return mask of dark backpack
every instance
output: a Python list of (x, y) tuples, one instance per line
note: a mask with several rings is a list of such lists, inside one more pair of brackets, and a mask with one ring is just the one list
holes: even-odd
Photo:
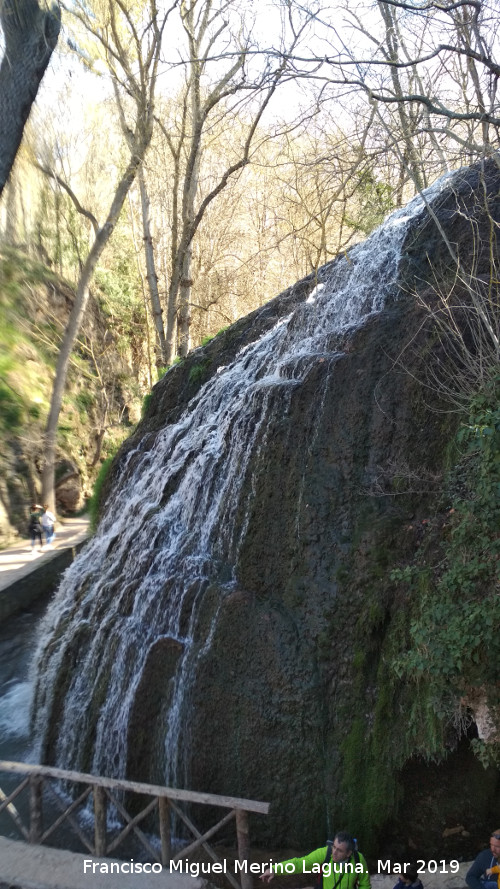
[(37, 532), (41, 531), (40, 514), (31, 514), (29, 521), (29, 529), (30, 533), (33, 532)]

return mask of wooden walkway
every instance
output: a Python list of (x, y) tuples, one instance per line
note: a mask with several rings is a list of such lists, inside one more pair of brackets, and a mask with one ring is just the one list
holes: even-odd
[[(23, 889), (74, 889), (99, 887), (145, 889), (153, 886), (174, 889), (197, 889), (214, 874), (222, 874), (234, 889), (251, 889), (254, 880), (247, 866), (251, 864), (248, 813), (268, 814), (269, 803), (102, 777), (38, 765), (0, 761), (0, 772), (9, 775), (9, 791), (0, 790), (0, 811), (7, 814), (25, 843), (0, 837), (0, 880)], [(234, 819), (239, 863), (238, 879), (207, 841)], [(86, 853), (74, 853), (42, 846), (50, 837), (54, 838), (63, 821), (79, 840)], [(229, 810), (215, 824), (202, 832), (194, 824), (192, 810), (201, 805)], [(132, 836), (148, 859), (121, 860), (106, 858), (125, 842), (129, 849)], [(190, 866), (189, 855), (202, 849), (209, 861), (208, 871), (199, 882), (195, 862)], [(172, 817), (193, 839), (172, 845)], [(52, 805), (52, 824), (47, 824), (47, 801), (50, 797)], [(88, 826), (89, 803), (92, 803), (93, 815), (90, 836)], [(147, 835), (138, 825), (147, 818)], [(135, 797), (133, 816), (126, 810)], [(53, 809), (55, 803), (61, 814), (54, 819)], [(68, 792), (69, 785), (75, 785), (75, 794)], [(108, 814), (110, 807), (113, 814), (111, 826)], [(12, 789), (12, 779), (21, 781)], [(28, 817), (22, 817), (20, 811), (28, 811)], [(85, 808), (86, 818), (78, 818)], [(123, 881), (129, 873), (131, 882)]]

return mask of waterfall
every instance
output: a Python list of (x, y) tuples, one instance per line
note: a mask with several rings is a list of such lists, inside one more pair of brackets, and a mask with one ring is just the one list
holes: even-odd
[[(163, 733), (165, 751), (158, 751), (163, 779), (168, 785), (187, 781), (180, 738), (186, 719), (184, 704), (203, 652), (210, 645), (214, 622), (206, 630), (204, 646), (193, 655), (193, 633), (203, 596), (216, 580), (223, 597), (237, 584), (238, 555), (245, 533), (252, 493), (249, 465), (257, 450), (265, 447), (270, 414), (277, 406), (285, 413), (292, 394), (316, 362), (338, 356), (338, 335), (361, 324), (372, 313), (380, 311), (388, 298), (397, 298), (396, 281), (401, 250), (410, 222), (425, 208), (419, 196), (406, 207), (394, 213), (371, 237), (318, 271), (317, 283), (299, 307), (256, 341), (243, 348), (229, 366), (221, 368), (194, 396), (177, 422), (147, 435), (122, 458), (120, 483), (108, 498), (98, 531), (66, 573), (44, 622), (35, 664), (38, 679), (35, 700), (35, 726), (42, 752), (51, 738), (51, 756), (59, 766), (118, 777), (126, 774), (130, 719), (146, 662), (156, 644), (171, 639), (179, 653), (170, 695), (170, 709)], [(425, 194), (430, 202), (443, 186), (442, 180)]]

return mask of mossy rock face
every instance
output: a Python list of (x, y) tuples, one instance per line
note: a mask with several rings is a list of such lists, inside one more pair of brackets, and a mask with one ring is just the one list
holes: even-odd
[(433, 203), (431, 215), (425, 209), (412, 226), (404, 245), (400, 282), (402, 287), (420, 290), (444, 278), (454, 279), (456, 269), (455, 256), (463, 259), (465, 269), (471, 270), (471, 258), (476, 264), (477, 275), (489, 270), (491, 246), (495, 250), (495, 229), (500, 213), (500, 197), (498, 187), (498, 170), (494, 161), (486, 161), (461, 170), (459, 174), (455, 174), (448, 188), (443, 189), (437, 201)]
[(128, 726), (129, 736), (129, 757), (127, 772), (129, 779), (140, 781), (149, 780), (156, 784), (163, 783), (163, 777), (157, 765), (161, 762), (163, 735), (163, 727), (168, 716), (168, 711), (172, 701), (172, 680), (183, 646), (176, 639), (160, 638), (150, 649), (135, 696), (134, 704)]
[[(191, 788), (273, 801), (272, 816), (255, 825), (255, 838), (264, 843), (311, 846), (339, 824), (361, 835), (368, 852), (377, 850), (381, 830), (405, 792), (398, 775), (411, 744), (403, 750), (387, 730), (398, 696), (383, 669), (384, 650), (399, 621), (398, 590), (386, 582), (391, 567), (410, 554), (417, 540), (406, 528), (412, 514), (426, 515), (433, 507), (433, 490), (404, 494), (407, 475), (440, 474), (444, 456), (442, 441), (453, 432), (449, 416), (429, 411), (415, 377), (394, 367), (394, 358), (402, 344), (415, 336), (420, 323), (419, 313), (400, 304), (370, 320), (350, 338), (348, 351), (330, 361), (319, 362), (292, 394), (274, 394), (264, 449), (257, 442), (240, 499), (245, 504), (252, 489), (250, 514), (238, 513), (236, 521), (246, 525), (235, 567), (239, 588), (227, 595), (223, 584), (206, 590), (198, 614), (192, 660), (197, 663), (196, 680), (184, 702), (184, 728), (179, 741)], [(139, 707), (129, 733), (133, 757), (130, 774), (158, 781), (158, 747), (168, 719), (165, 708), (172, 668), (172, 653), (161, 644), (152, 656), (141, 682), (147, 690), (147, 717)], [(404, 492), (389, 496), (394, 479)], [(207, 650), (204, 643), (214, 624), (213, 638)]]
[[(401, 680), (391, 667), (395, 653), (405, 649), (411, 605), (406, 586), (390, 581), (391, 568), (407, 564), (416, 548), (427, 546), (429, 557), (438, 552), (438, 540), (425, 538), (427, 517), (440, 511), (443, 480), (458, 419), (445, 411), (438, 395), (421, 387), (427, 365), (440, 355), (440, 344), (427, 330), (415, 288), (428, 287), (431, 265), (447, 268), (447, 255), (434, 222), (422, 213), (407, 236), (399, 292), (389, 305), (346, 336), (332, 338), (331, 351), (314, 359), (296, 386), (275, 385), (266, 397), (266, 417), (258, 432), (232, 513), (235, 523), (230, 540), (238, 541), (229, 554), (225, 548), (204, 589), (195, 586), (186, 598), (180, 636), (191, 621), (193, 640), (188, 656), (191, 679), (182, 702), (178, 751), (182, 774), (193, 789), (271, 801), (271, 816), (252, 822), (252, 839), (269, 845), (314, 847), (336, 828), (351, 829), (369, 855), (388, 847), (387, 831), (392, 823), (394, 843), (407, 847), (427, 808), (424, 795), (416, 795), (409, 763), (428, 758), (447, 763), (440, 774), (445, 786), (456, 789), (455, 773), (464, 777), (463, 796), (476, 793), (476, 775), (471, 752), (459, 747), (460, 726), (448, 726), (436, 710), (428, 687)], [(108, 492), (130, 478), (163, 427), (176, 422), (206, 379), (305, 300), (316, 282), (310, 277), (228, 330), (167, 373), (154, 392), (141, 425), (119, 453), (106, 480)], [(157, 782), (163, 766), (161, 746), (169, 725), (169, 702), (180, 651), (172, 640), (162, 639), (161, 612), (173, 588), (159, 583), (155, 629), (159, 635), (145, 657), (128, 732), (130, 775)], [(481, 218), (480, 230), (485, 237), (490, 223), (481, 208), (483, 174), (479, 168), (466, 173), (451, 193), (443, 193), (438, 216), (464, 261), (472, 261), (457, 207)], [(441, 807), (429, 824), (425, 857), (439, 857), (442, 834), (457, 815), (456, 792), (441, 795)], [(133, 607), (134, 592), (126, 572), (128, 554), (99, 605), (104, 612), (121, 595), (124, 615)], [(500, 798), (496, 773), (490, 794), (481, 789), (481, 803), (469, 812), (481, 829)], [(496, 214), (500, 173), (487, 166), (489, 209)], [(480, 837), (475, 826), (468, 822), (469, 846), (464, 841), (463, 854), (472, 854)], [(433, 792), (437, 772), (423, 767), (419, 773), (429, 795)], [(415, 708), (425, 716), (413, 735), (408, 729)], [(394, 828), (396, 812), (408, 828), (405, 839)], [(476, 272), (483, 275), (487, 256), (481, 253)], [(417, 595), (423, 595), (428, 578), (423, 574)], [(176, 492), (168, 486), (165, 499)]]
[[(212, 643), (208, 651), (203, 648), (196, 683), (190, 693), (186, 739), (196, 738), (196, 752), (190, 763), (192, 786), (200, 791), (209, 787), (223, 794), (247, 793), (251, 787), (251, 798), (273, 801), (273, 810), (269, 818), (259, 820), (256, 830), (261, 842), (274, 843), (279, 837), (283, 842), (285, 829), (289, 846), (303, 842), (304, 829), (323, 833), (324, 802), (320, 787), (317, 796), (311, 796), (311, 775), (322, 755), (322, 690), (314, 651), (301, 636), (296, 623), (297, 614), (278, 603), (262, 603), (246, 590), (236, 590), (225, 598), (220, 610)], [(301, 808), (301, 801), (310, 798), (306, 819)], [(310, 763), (311, 771), (298, 764), (298, 749), (303, 763)]]

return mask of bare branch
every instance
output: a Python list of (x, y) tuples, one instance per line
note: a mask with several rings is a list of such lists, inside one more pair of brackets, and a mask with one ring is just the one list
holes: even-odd
[(95, 234), (97, 234), (99, 227), (98, 221), (91, 211), (88, 210), (83, 207), (68, 183), (52, 170), (37, 162), (34, 164), (43, 174), (52, 179), (67, 193), (74, 205), (78, 213), (88, 219), (91, 223)]

